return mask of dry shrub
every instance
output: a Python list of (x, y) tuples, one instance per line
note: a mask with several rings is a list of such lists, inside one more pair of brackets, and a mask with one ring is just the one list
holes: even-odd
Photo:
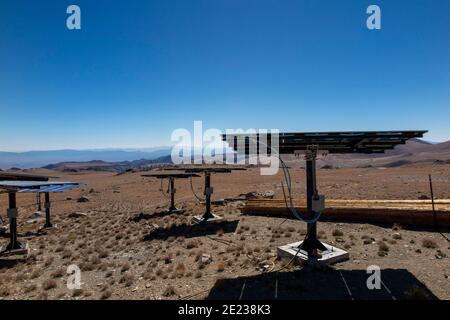
[(381, 241), (378, 244), (378, 255), (381, 256), (386, 256), (389, 251), (389, 246), (385, 243)]
[(50, 257), (46, 259), (44, 263), (44, 266), (47, 267), (48, 267), (53, 263), (54, 259), (53, 257)]
[(9, 296), (11, 292), (9, 287), (2, 285), (0, 288), (0, 297), (5, 297)]
[(35, 279), (39, 277), (41, 273), (40, 272), (39, 270), (33, 270), (35, 271), (31, 272), (30, 277), (30, 279)]
[(109, 271), (105, 273), (105, 278), (108, 278), (113, 276), (113, 271)]
[(130, 264), (127, 262), (123, 264), (121, 268), (121, 271), (122, 273), (128, 271), (130, 268)]
[(177, 295), (177, 293), (174, 287), (169, 285), (169, 286), (166, 287), (163, 293), (164, 298), (165, 297), (169, 297)]
[(52, 272), (51, 275), (54, 278), (59, 278), (63, 277), (64, 273), (65, 275), (64, 269), (60, 268), (61, 269), (58, 269)]
[(82, 295), (83, 294), (83, 290), (81, 289), (75, 289), (74, 291), (73, 289), (72, 296), (73, 297), (78, 297)]
[(433, 240), (431, 239), (423, 239), (422, 242), (422, 246), (425, 248), (434, 249), (438, 247), (437, 243)]
[(29, 285), (25, 285), (24, 289), (24, 293), (29, 293), (36, 290), (37, 288), (38, 287), (34, 284), (27, 284)]
[(103, 259), (107, 257), (108, 257), (109, 254), (107, 250), (100, 250), (98, 257), (101, 259)]
[(160, 268), (158, 269), (157, 269), (155, 273), (156, 275), (161, 277), (165, 274), (164, 269)]
[(169, 264), (172, 263), (172, 259), (171, 255), (168, 255), (164, 257), (164, 262), (165, 264)]
[(127, 287), (131, 286), (134, 282), (134, 277), (133, 275), (129, 273), (125, 273), (121, 278), (119, 281), (119, 283), (125, 284), (126, 288)]
[(110, 298), (112, 294), (113, 293), (109, 290), (104, 290), (101, 295), (100, 298), (100, 299), (105, 300)]
[(334, 229), (332, 233), (333, 236), (336, 237), (342, 237), (344, 235), (342, 231), (338, 229)]
[(151, 269), (148, 269), (144, 271), (142, 275), (143, 278), (147, 280), (151, 279), (153, 277), (153, 273)]
[(45, 280), (42, 284), (42, 288), (45, 290), (49, 290), (57, 287), (57, 284), (55, 280), (51, 279), (49, 279)]
[(71, 250), (65, 249), (62, 254), (61, 256), (64, 260), (65, 259), (72, 257), (72, 252)]
[(181, 262), (177, 264), (179, 265), (176, 266), (176, 270), (181, 271), (179, 270), (183, 270), (184, 272), (185, 268), (185, 267), (183, 263)]
[(201, 258), (203, 254), (203, 253), (202, 251), (198, 251), (196, 254), (195, 258), (195, 262), (198, 262)]
[(217, 272), (223, 272), (225, 269), (225, 263), (222, 261), (220, 261), (217, 265)]
[(90, 271), (94, 270), (94, 265), (92, 263), (88, 262), (84, 262), (80, 264), (80, 267), (82, 271)]

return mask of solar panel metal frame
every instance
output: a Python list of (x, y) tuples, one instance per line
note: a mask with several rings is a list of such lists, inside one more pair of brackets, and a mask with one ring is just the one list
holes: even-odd
[(168, 178), (179, 178), (177, 179), (184, 178), (195, 177), (199, 177), (201, 176), (195, 173), (181, 172), (158, 172), (160, 173), (155, 173), (143, 174), (140, 176), (145, 177), (152, 177), (161, 179)]
[(166, 170), (180, 170), (189, 173), (210, 172), (215, 173), (229, 173), (233, 171), (234, 170), (247, 170), (247, 168), (241, 166), (231, 165), (224, 166), (222, 165), (189, 165), (187, 166), (170, 167), (164, 169)]
[[(421, 138), (428, 131), (424, 130), (409, 130), (405, 131), (395, 131), (335, 132), (295, 132), (279, 133), (278, 152), (281, 154), (291, 154), (303, 150), (307, 150), (314, 145), (317, 149), (326, 151), (329, 153), (382, 153), (387, 150), (392, 149), (397, 145), (405, 143), (408, 139), (415, 138)], [(250, 137), (255, 140), (258, 155), (260, 148), (265, 148), (259, 144), (260, 134), (243, 134), (226, 134), (222, 135), (222, 139), (230, 144), (235, 151), (242, 153), (243, 149), (246, 155), (250, 153)], [(267, 146), (267, 154), (273, 153), (271, 149), (272, 145), (272, 133), (266, 134)]]
[(80, 187), (83, 183), (67, 182), (61, 182), (53, 181), (49, 182), (31, 181), (0, 181), (0, 188), (9, 191), (14, 191), (20, 193), (33, 193), (62, 192), (68, 190), (74, 189)]

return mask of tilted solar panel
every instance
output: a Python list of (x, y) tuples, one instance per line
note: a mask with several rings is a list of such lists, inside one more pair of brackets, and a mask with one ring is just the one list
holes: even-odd
[[(64, 182), (54, 181), (50, 182), (30, 181), (0, 181), (0, 189), (21, 192), (43, 192), (41, 193), (50, 192), (63, 192), (61, 191), (77, 188), (81, 185), (80, 183), (68, 182)], [(42, 190), (49, 190), (47, 191), (40, 191)]]
[(428, 131), (424, 130), (418, 130), (416, 131), (378, 131), (356, 132), (319, 132), (303, 133), (299, 132), (283, 133), (279, 133), (278, 138), (278, 144), (271, 140), (276, 137), (269, 133), (265, 136), (260, 136), (260, 134), (227, 134), (223, 135), (223, 140), (227, 142), (233, 149), (239, 153), (252, 154), (256, 149), (256, 154), (260, 153), (261, 148), (266, 148), (267, 155), (274, 152), (273, 148), (278, 148), (279, 154), (291, 154), (297, 151), (306, 150), (312, 146), (314, 146), (329, 153), (382, 153), (387, 150), (392, 149), (397, 145), (403, 144), (408, 140), (412, 138), (420, 138)]
[(199, 177), (199, 175), (194, 173), (178, 172), (156, 172), (152, 173), (143, 174), (140, 176), (147, 177), (153, 177), (161, 179), (168, 178), (184, 178), (195, 177)]

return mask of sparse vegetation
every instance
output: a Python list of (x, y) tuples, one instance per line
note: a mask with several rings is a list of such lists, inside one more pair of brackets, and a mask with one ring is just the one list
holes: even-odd
[(170, 285), (166, 287), (163, 293), (163, 296), (166, 297), (171, 297), (177, 295), (177, 293), (174, 287)]
[(104, 300), (108, 299), (112, 296), (112, 292), (108, 289), (106, 290), (104, 290), (101, 295), (100, 298), (100, 299)]
[(57, 287), (57, 284), (55, 280), (53, 279), (49, 279), (45, 280), (42, 284), (42, 288), (45, 290), (49, 290)]
[(221, 263), (220, 261), (217, 265), (217, 271), (219, 272), (223, 272), (225, 269), (225, 263), (221, 261)]
[(438, 247), (437, 243), (434, 240), (426, 238), (422, 240), (422, 246), (425, 248), (433, 249), (438, 248)]
[(389, 251), (389, 247), (385, 242), (381, 241), (378, 244), (378, 255), (381, 256), (385, 256), (387, 255)]

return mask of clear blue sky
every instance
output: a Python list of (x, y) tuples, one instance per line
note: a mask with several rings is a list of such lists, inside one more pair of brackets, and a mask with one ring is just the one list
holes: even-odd
[[(169, 144), (171, 131), (177, 128), (191, 129), (195, 120), (204, 120), (204, 127), (225, 128), (273, 128), (296, 131), (430, 129), (427, 140), (438, 141), (450, 139), (450, 0), (370, 0), (292, 0), (204, 0), (112, 1), (90, 0), (52, 1), (0, 0), (0, 150), (13, 150), (116, 147), (145, 147)], [(69, 31), (66, 27), (66, 7), (71, 4), (80, 5), (82, 13), (82, 31)], [(371, 4), (380, 5), (382, 12), (382, 30), (373, 32), (366, 28), (366, 7)]]

